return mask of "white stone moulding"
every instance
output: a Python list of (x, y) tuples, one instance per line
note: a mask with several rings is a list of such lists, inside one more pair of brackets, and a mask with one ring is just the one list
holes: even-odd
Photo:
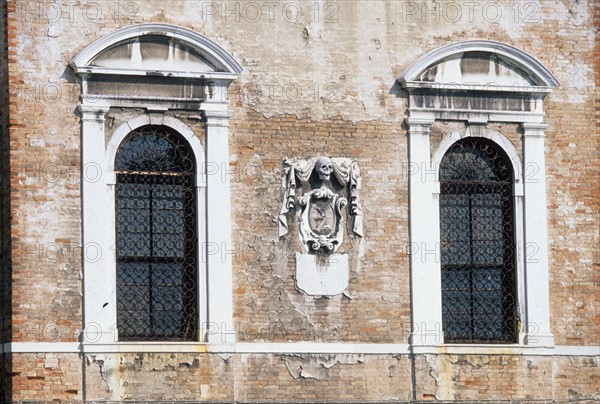
[(600, 346), (572, 346), (558, 345), (551, 347), (524, 345), (487, 345), (479, 344), (438, 346), (440, 345), (425, 345), (413, 346), (404, 343), (394, 344), (360, 343), (329, 343), (307, 342), (281, 343), (171, 343), (150, 342), (144, 343), (88, 344), (83, 344), (75, 342), (12, 342), (0, 345), (3, 353), (55, 353), (76, 354), (85, 353), (89, 354), (100, 353), (194, 353), (198, 354), (213, 353), (260, 354), (352, 354), (385, 355), (435, 354), (444, 355), (508, 355), (531, 356), (550, 356), (595, 357), (600, 359)]
[[(487, 40), (471, 40), (452, 43), (432, 50), (426, 53), (413, 62), (400, 76), (399, 82), (406, 87), (411, 87), (410, 83), (414, 83), (418, 82), (417, 78), (421, 73), (431, 66), (452, 57), (470, 52), (478, 52), (491, 55), (495, 55), (504, 60), (521, 68), (535, 80), (535, 85), (530, 88), (531, 91), (536, 91), (549, 92), (554, 87), (560, 85), (557, 80), (541, 63), (531, 56), (520, 50), (504, 43)], [(491, 92), (497, 89), (489, 85), (491, 83), (454, 83), (457, 85), (471, 86), (475, 84), (479, 84), (487, 87)], [(447, 83), (440, 83), (440, 87), (447, 85)], [(515, 91), (523, 91), (523, 89), (518, 89)]]
[(144, 76), (154, 72), (142, 68), (118, 69), (102, 68), (91, 66), (91, 62), (104, 52), (117, 46), (121, 43), (150, 35), (170, 39), (175, 39), (180, 44), (199, 54), (217, 68), (216, 72), (210, 71), (195, 72), (191, 71), (186, 74), (182, 72), (163, 72), (166, 76), (170, 73), (185, 77), (196, 77), (200, 76), (221, 78), (233, 80), (243, 71), (242, 67), (231, 55), (216, 43), (201, 35), (191, 30), (174, 25), (158, 23), (148, 23), (130, 25), (112, 32), (98, 39), (87, 46), (73, 58), (70, 64), (76, 74), (93, 74), (140, 75)]
[[(82, 166), (83, 243), (86, 253), (83, 265), (84, 320), (87, 325), (85, 332), (95, 344), (118, 344), (116, 309), (115, 211), (114, 196), (115, 175), (114, 160), (119, 147), (130, 132), (145, 125), (164, 125), (178, 132), (188, 142), (197, 162), (196, 183), (198, 222), (198, 281), (200, 342), (219, 343), (236, 341), (233, 320), (233, 291), (231, 255), (223, 252), (232, 250), (231, 231), (230, 185), (228, 176), (207, 174), (206, 161), (221, 167), (229, 165), (228, 122), (231, 114), (228, 110), (227, 87), (243, 69), (226, 51), (210, 40), (188, 29), (165, 24), (137, 24), (117, 30), (87, 46), (69, 64), (82, 80), (81, 114)], [(147, 93), (157, 95), (139, 98), (116, 93), (100, 97), (88, 94), (87, 82), (99, 76), (104, 80), (129, 80), (132, 75), (141, 77), (141, 81), (156, 76), (143, 62), (133, 69), (116, 69), (98, 68), (89, 64), (100, 54), (126, 41), (146, 36), (176, 41), (177, 46), (194, 52), (215, 66), (217, 70), (180, 72), (164, 75), (163, 83), (180, 83), (173, 80), (183, 77), (190, 79), (210, 79), (217, 92), (193, 94), (183, 100), (173, 96), (162, 96), (160, 88), (151, 80), (143, 82)], [(182, 109), (195, 109), (205, 121), (205, 148), (201, 144), (199, 138), (184, 122), (165, 114), (170, 110)], [(142, 107), (147, 111), (112, 130), (105, 125), (106, 115), (112, 107)], [(218, 254), (207, 253), (208, 243), (220, 249)], [(99, 253), (90, 258), (86, 252), (92, 249)], [(211, 325), (218, 324), (218, 331)]]
[[(546, 187), (544, 146), (543, 99), (559, 83), (543, 65), (524, 52), (505, 44), (484, 40), (475, 40), (455, 43), (433, 50), (419, 58), (397, 80), (408, 94), (408, 116), (409, 164), (420, 169), (409, 172), (410, 243), (419, 245), (427, 254), (410, 254), (411, 280), (412, 322), (419, 326), (411, 338), (414, 347), (444, 345), (444, 333), (442, 328), (441, 281), (439, 215), (439, 163), (450, 146), (461, 138), (475, 136), (488, 138), (505, 151), (512, 163), (515, 176), (513, 198), (515, 213), (515, 224), (519, 320), (525, 325), (519, 335), (517, 346), (554, 346), (554, 339), (550, 329)], [(423, 82), (420, 77), (433, 66), (448, 62), (445, 67), (458, 69), (454, 77), (460, 77), (462, 71), (458, 62), (469, 52), (486, 55), (488, 60), (517, 68), (510, 74), (523, 74), (521, 82), (528, 85), (507, 86), (492, 82)], [(518, 123), (523, 131), (522, 142), (523, 158), (519, 157), (512, 143), (501, 134), (487, 128), (487, 123)], [(430, 152), (430, 131), (434, 121), (462, 121), (466, 126), (461, 130), (446, 134), (437, 150)], [(462, 99), (454, 98), (458, 90), (468, 90), (469, 96), (475, 97), (474, 103), (485, 105), (487, 109), (473, 108)], [(486, 98), (503, 101), (506, 93), (515, 94), (524, 101), (520, 103), (506, 103), (502, 106), (484, 102)], [(527, 259), (527, 245), (536, 245), (539, 249), (535, 260)], [(534, 182), (528, 176), (526, 169), (533, 164), (539, 170)], [(448, 349), (455, 349), (456, 345), (447, 345)]]

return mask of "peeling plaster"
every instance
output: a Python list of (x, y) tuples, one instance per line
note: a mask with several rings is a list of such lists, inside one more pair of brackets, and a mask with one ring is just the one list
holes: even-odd
[(424, 355), (419, 357), (424, 361), (417, 367), (416, 375), (417, 385), (416, 387), (419, 398), (426, 397), (438, 399), (438, 390), (439, 386), (438, 379), (439, 376), (435, 369), (439, 367), (440, 356)]
[(430, 376), (434, 378), (436, 382), (437, 390), (435, 395), (436, 399), (441, 400), (450, 400), (455, 398), (453, 377), (452, 376), (452, 370), (453, 368), (449, 360), (445, 357), (438, 357), (438, 371), (436, 371), (432, 368), (430, 371)]
[(340, 354), (338, 355), (282, 355), (282, 358), (291, 376), (295, 379), (301, 378), (308, 379), (325, 379), (331, 376), (330, 369), (337, 365), (354, 365), (364, 363), (364, 355), (360, 354)]
[(88, 366), (93, 365), (97, 365), (99, 372), (99, 376), (106, 386), (106, 391), (109, 392), (111, 391), (110, 385), (107, 379), (106, 374), (107, 372), (110, 373), (105, 367), (105, 360), (103, 356), (95, 355), (86, 355), (86, 362)]
[[(479, 369), (490, 364), (490, 363), (494, 361), (494, 358), (487, 355), (470, 355), (467, 360), (460, 356), (459, 359), (449, 361), (454, 365), (470, 367), (474, 369)], [(506, 362), (503, 357), (499, 357), (501, 362)]]

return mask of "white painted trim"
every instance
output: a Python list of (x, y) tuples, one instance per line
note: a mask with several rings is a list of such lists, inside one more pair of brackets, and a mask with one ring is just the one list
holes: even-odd
[[(173, 78), (202, 79), (213, 80), (233, 80), (237, 78), (237, 74), (233, 73), (213, 72), (182, 72), (163, 70), (160, 72), (163, 77)], [(139, 69), (124, 69), (100, 67), (94, 67), (90, 66), (86, 67), (77, 68), (76, 73), (80, 75), (83, 74), (111, 75), (132, 76), (147, 76), (146, 71)], [(99, 95), (97, 97), (101, 98), (103, 96)], [(189, 99), (182, 98), (182, 100), (187, 100)], [(158, 77), (155, 74), (154, 77)], [(137, 97), (138, 99), (143, 97)]]
[(437, 120), (460, 121), (483, 124), (490, 122), (515, 123), (520, 123), (529, 122), (534, 123), (541, 122), (546, 115), (544, 113), (524, 111), (514, 112), (516, 111), (501, 111), (479, 110), (455, 109), (447, 109), (425, 108), (416, 107), (410, 109), (410, 116), (415, 117), (431, 115)]
[(553, 92), (553, 87), (516, 85), (510, 86), (497, 84), (492, 82), (487, 84), (465, 83), (452, 83), (436, 82), (414, 81), (404, 83), (405, 88), (435, 89), (441, 91), (445, 90), (478, 91), (491, 91), (500, 92), (541, 94)]
[(205, 130), (206, 140), (206, 161), (211, 167), (207, 166), (206, 217), (207, 240), (209, 244), (204, 262), (207, 266), (207, 274), (208, 304), (207, 321), (203, 323), (206, 327), (203, 334), (208, 342), (217, 343), (232, 343), (236, 341), (236, 333), (233, 318), (233, 280), (232, 257), (234, 250), (231, 233), (232, 221), (230, 186), (230, 166), (228, 125), (231, 113), (218, 110), (203, 110), (206, 118)]
[[(235, 59), (221, 47), (214, 42), (203, 36), (191, 30), (171, 24), (149, 23), (147, 24), (140, 24), (130, 25), (112, 32), (98, 39), (84, 48), (73, 58), (69, 64), (77, 74), (92, 73), (94, 69), (90, 70), (88, 65), (92, 59), (105, 50), (112, 46), (124, 41), (150, 34), (163, 36), (177, 39), (184, 43), (199, 53), (223, 72), (235, 74), (229, 79), (235, 79), (237, 74), (241, 73), (243, 69)], [(117, 69), (110, 69), (112, 74), (131, 74), (129, 70), (120, 71)], [(106, 73), (99, 70), (98, 73)]]
[[(120, 125), (109, 138), (108, 144), (103, 152), (105, 134), (104, 115), (109, 109), (103, 106), (98, 113), (93, 107), (81, 106), (90, 118), (84, 119), (83, 136), (85, 146), (93, 140), (89, 147), (82, 147), (84, 161), (91, 160), (101, 168), (102, 174), (99, 180), (91, 184), (85, 183), (84, 190), (90, 188), (94, 191), (85, 191), (83, 196), (87, 202), (84, 206), (84, 243), (94, 239), (104, 251), (111, 251), (110, 255), (103, 254), (100, 264), (84, 261), (84, 294), (85, 304), (84, 315), (88, 326), (84, 335), (87, 342), (111, 344), (118, 340), (116, 304), (116, 263), (114, 257), (115, 223), (114, 187), (116, 180), (114, 162), (118, 149), (131, 131), (152, 123), (167, 126), (178, 132), (188, 143), (196, 158), (196, 179), (198, 222), (198, 247), (199, 335), (203, 342), (209, 335), (216, 343), (236, 341), (233, 329), (233, 289), (230, 254), (221, 250), (211, 255), (208, 251), (208, 241), (215, 242), (217, 246), (231, 251), (229, 188), (227, 174), (220, 171), (229, 165), (227, 121), (231, 114), (218, 112), (220, 125), (206, 125), (206, 139), (213, 139), (214, 143), (210, 153), (204, 149), (197, 135), (188, 126), (178, 119), (158, 113), (150, 108), (149, 114), (140, 115)], [(212, 192), (207, 192), (207, 170), (206, 163), (209, 158), (220, 169), (211, 176)], [(207, 219), (209, 205), (212, 216), (218, 219), (209, 229)], [(210, 294), (210, 289), (220, 291)], [(207, 283), (210, 279), (213, 283), (212, 287)]]
[(153, 124), (163, 125), (171, 128), (178, 132), (188, 143), (194, 154), (196, 161), (196, 171), (197, 185), (201, 187), (206, 187), (205, 168), (206, 161), (204, 149), (198, 137), (185, 123), (173, 117), (161, 115), (160, 123), (151, 121), (153, 114), (140, 115), (120, 125), (114, 132), (106, 149), (106, 160), (109, 164), (110, 171), (108, 175), (114, 175), (114, 163), (118, 149), (129, 133), (143, 126)]
[(550, 301), (548, 285), (549, 281), (549, 258), (547, 219), (547, 197), (544, 136), (544, 131), (548, 125), (540, 123), (536, 124), (523, 123), (523, 146), (524, 170), (529, 167), (537, 167), (537, 173), (531, 178), (527, 178), (524, 184), (524, 208), (523, 215), (525, 220), (524, 227), (525, 247), (533, 247), (534, 251), (525, 249), (525, 275), (524, 284), (527, 308), (527, 334), (524, 342), (531, 345), (552, 345), (555, 340), (550, 328)]
[[(508, 60), (536, 78), (538, 82), (536, 84), (542, 87), (555, 87), (559, 85), (557, 79), (539, 62), (534, 58), (526, 53), (518, 49), (503, 43), (486, 40), (468, 40), (454, 43), (431, 50), (419, 58), (402, 74), (398, 80), (403, 83), (415, 82), (416, 77), (429, 67), (436, 63), (440, 62), (446, 58), (456, 54), (475, 51), (495, 54), (503, 58)], [(498, 90), (489, 87), (489, 91), (496, 91)]]
[(436, 187), (437, 183), (432, 175), (430, 152), (430, 129), (434, 119), (426, 119), (408, 118), (407, 123), (409, 128), (408, 139), (409, 163), (409, 199), (410, 239), (411, 319), (413, 326), (410, 342), (415, 345), (443, 344), (441, 292), (441, 276), (439, 246), (435, 244), (439, 239), (439, 212), (434, 209), (439, 191)]
[(527, 356), (531, 355), (548, 356), (600, 356), (600, 346), (542, 346), (520, 345), (486, 345), (482, 344), (464, 345), (452, 345), (441, 346), (418, 346), (413, 349), (414, 354), (443, 354), (466, 355), (512, 355)]
[(472, 134), (471, 125), (467, 125), (465, 130), (457, 130), (444, 136), (438, 148), (434, 153), (432, 160), (432, 166), (436, 174), (436, 182), (439, 182), (439, 167), (444, 156), (454, 143), (462, 139), (476, 136), (485, 138), (490, 140), (499, 146), (508, 156), (512, 164), (515, 183), (522, 184), (522, 162), (513, 144), (504, 136), (498, 132), (485, 127), (480, 129), (480, 133)]
[(290, 354), (410, 354), (410, 344), (380, 344), (358, 343), (303, 343), (238, 343), (236, 346), (236, 353), (267, 353)]
[(484, 345), (480, 344), (468, 345), (423, 345), (411, 347), (407, 344), (345, 343), (313, 343), (309, 342), (287, 343), (248, 343), (226, 344), (185, 343), (160, 343), (156, 342), (100, 344), (81, 344), (77, 342), (14, 342), (3, 344), (3, 353), (134, 353), (140, 352), (155, 353), (225, 353), (248, 354), (351, 354), (384, 355), (431, 354), (443, 355), (447, 354), (456, 355), (512, 355), (527, 356), (531, 355), (548, 356), (573, 356), (600, 357), (600, 346), (566, 346), (562, 345), (551, 347), (520, 345)]
[(105, 106), (87, 105), (83, 104), (79, 106), (81, 114), (82, 128), (81, 154), (82, 164), (81, 196), (82, 200), (82, 262), (84, 301), (83, 314), (84, 320), (88, 326), (85, 335), (96, 342), (115, 342), (116, 310), (115, 284), (114, 263), (114, 188), (111, 184), (115, 184), (108, 174), (111, 170), (105, 158), (105, 116), (109, 109)]
[(11, 342), (3, 344), (3, 352), (6, 353), (78, 353), (81, 349), (81, 344), (77, 342)]

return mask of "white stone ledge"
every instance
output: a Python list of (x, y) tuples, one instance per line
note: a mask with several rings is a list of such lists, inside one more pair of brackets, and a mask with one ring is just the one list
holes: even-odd
[(495, 345), (476, 344), (472, 345), (452, 345), (430, 346), (413, 346), (413, 354), (442, 354), (465, 355), (506, 355), (533, 356), (537, 355), (542, 356), (600, 356), (600, 346), (557, 346), (553, 347), (520, 345)]
[(277, 353), (284, 354), (288, 353), (315, 354), (409, 354), (409, 344), (378, 344), (344, 343), (238, 343), (236, 348), (236, 353)]
[(600, 356), (600, 346), (564, 346), (546, 347), (519, 345), (446, 345), (412, 346), (408, 344), (333, 343), (258, 343), (212, 344), (191, 342), (187, 343), (172, 343), (152, 342), (104, 344), (82, 344), (75, 342), (15, 342), (2, 344), (2, 352), (7, 353), (81, 353), (134, 353), (138, 352), (159, 353), (226, 353), (249, 354), (356, 354), (379, 355), (407, 355), (411, 353), (439, 355), (449, 354), (456, 355), (507, 355), (530, 356)]
[(4, 343), (2, 346), (2, 352), (5, 353), (76, 353), (80, 352), (80, 343), (76, 342), (13, 342), (11, 343)]

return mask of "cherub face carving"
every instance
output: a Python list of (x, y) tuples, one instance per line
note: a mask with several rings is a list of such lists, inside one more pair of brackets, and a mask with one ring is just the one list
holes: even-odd
[(321, 181), (326, 181), (330, 180), (331, 173), (333, 172), (333, 164), (330, 158), (326, 157), (320, 157), (317, 161), (315, 167)]

